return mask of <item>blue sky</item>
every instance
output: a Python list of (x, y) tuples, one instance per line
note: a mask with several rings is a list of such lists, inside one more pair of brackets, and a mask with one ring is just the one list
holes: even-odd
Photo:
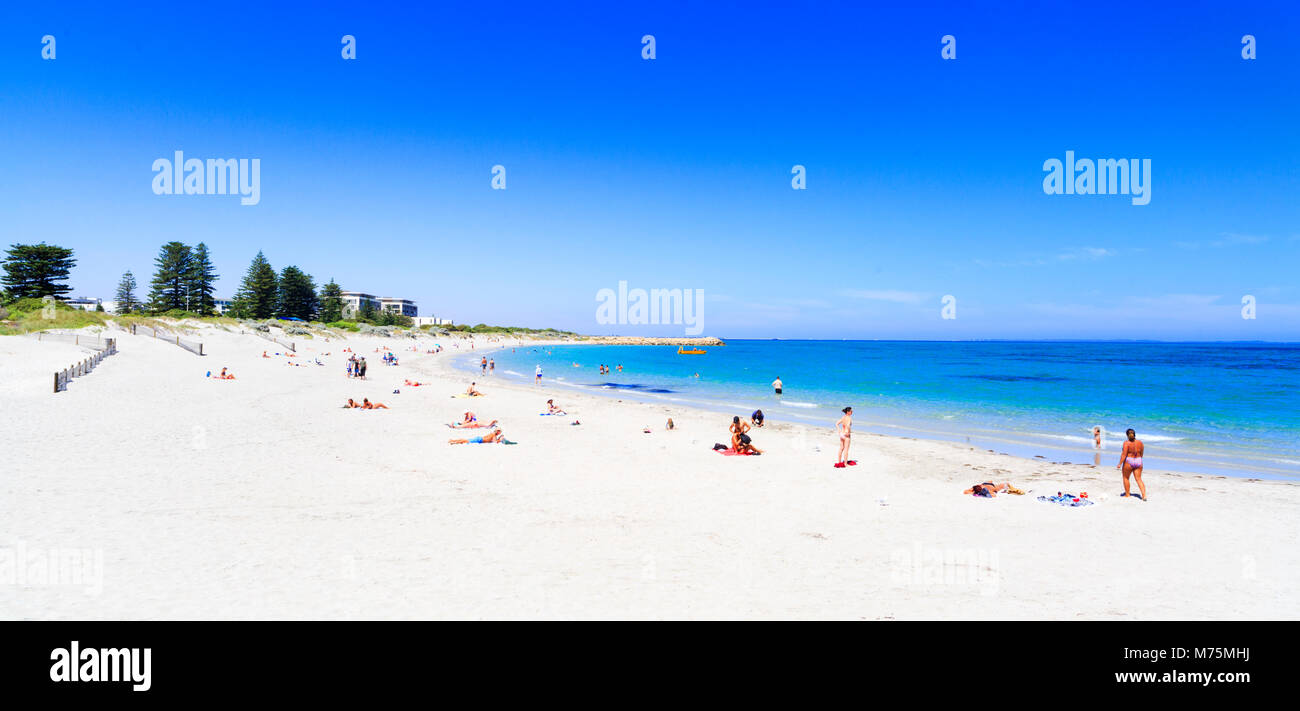
[[(1177, 10), (1119, 3), (919, 3), (876, 9), (861, 3), (482, 3), (412, 8), (403, 3), (222, 3), (218, 5), (53, 3), (0, 8), (0, 242), (54, 242), (77, 250), (74, 293), (108, 298), (124, 269), (146, 283), (159, 245), (171, 239), (209, 244), (228, 297), (259, 248), (277, 269), (289, 264), (352, 289), (416, 299), (422, 313), (473, 323), (560, 327), (589, 333), (678, 334), (682, 326), (606, 326), (595, 323), (597, 290), (618, 286), (703, 289), (705, 334), (729, 337), (876, 338), (1112, 338), (1300, 340), (1300, 7), (1291, 2), (1179, 3)], [(261, 158), (261, 203), (246, 207), (230, 196), (155, 196), (151, 164), (178, 151), (197, 158)], [(1135, 207), (1126, 196), (1044, 195), (1042, 163), (1069, 150), (1081, 157), (1152, 159), (1152, 201)], [(357, 37), (357, 60), (342, 60), (340, 37)], [(1241, 59), (1243, 34), (1257, 37), (1258, 59)], [(940, 37), (957, 37), (957, 59), (942, 60)], [(56, 60), (41, 59), (41, 36), (56, 36)], [(507, 169), (507, 190), (491, 190), (491, 167)], [(807, 168), (807, 190), (791, 189), (791, 167)], [(940, 298), (957, 298), (957, 319), (942, 320)], [(1257, 319), (1241, 319), (1241, 298), (1256, 297)], [(656, 59), (640, 56), (645, 33), (656, 37)]]

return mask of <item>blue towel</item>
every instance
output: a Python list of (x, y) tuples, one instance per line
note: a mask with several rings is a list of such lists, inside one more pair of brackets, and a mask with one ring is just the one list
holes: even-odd
[(1041, 496), (1037, 497), (1038, 501), (1057, 504), (1070, 507), (1080, 507), (1093, 505), (1093, 502), (1089, 499), (1077, 497), (1074, 494), (1065, 493), (1055, 496)]

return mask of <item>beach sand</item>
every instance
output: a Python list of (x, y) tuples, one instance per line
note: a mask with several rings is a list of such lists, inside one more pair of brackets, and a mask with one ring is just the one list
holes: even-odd
[[(51, 394), (51, 373), (86, 356), (86, 349), (16, 337), (0, 337), (0, 423), (5, 434), (0, 508), (0, 617), (12, 619), (1300, 619), (1299, 487), (1293, 484), (1163, 472), (1157, 447), (1147, 449), (1150, 503), (1124, 498), (1115, 465), (1060, 465), (944, 443), (856, 433), (852, 468), (833, 469), (837, 441), (831, 430), (774, 423), (752, 434), (764, 457), (723, 457), (710, 448), (727, 440), (730, 415), (616, 400), (452, 371), (449, 360), (469, 347), (429, 355), (402, 350), (433, 339), (300, 339), (295, 368), (265, 339), (203, 326), (204, 358), (160, 341), (118, 332), (119, 352), (60, 394)], [(516, 445), (448, 445), (448, 427), (469, 407), (484, 421), (497, 418)], [(103, 562), (93, 582), (41, 581), (31, 562), (83, 551)], [(961, 490), (986, 479), (1013, 482), (1029, 495), (974, 499)], [(1038, 502), (1037, 495), (1086, 491), (1098, 504), (1076, 509)], [(344, 377), (345, 346), (368, 358), (367, 382)], [(386, 403), (389, 411), (341, 410), (348, 397)], [(539, 417), (551, 397), (568, 411), (568, 417)], [(383, 366), (376, 346), (396, 351), (402, 365)], [(486, 397), (455, 400), (472, 378)], [(224, 366), (238, 377), (231, 382), (204, 378)], [(410, 389), (404, 378), (432, 384)], [(494, 352), (481, 338), (476, 352)]]

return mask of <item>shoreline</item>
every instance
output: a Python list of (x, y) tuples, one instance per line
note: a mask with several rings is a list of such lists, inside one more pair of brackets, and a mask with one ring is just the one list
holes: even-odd
[[(1119, 456), (1119, 449), (1090, 450), (1085, 454), (1079, 450), (1032, 441), (1033, 437), (1051, 437), (1056, 435), (1012, 432), (942, 430), (934, 429), (927, 422), (900, 417), (894, 420), (867, 420), (861, 412), (855, 414), (854, 430), (881, 436), (951, 444), (963, 450), (982, 451), (1038, 463), (1087, 467), (1098, 472), (1112, 469)], [(741, 415), (746, 420), (754, 405), (735, 406), (728, 411), (726, 403), (704, 400), (666, 401), (632, 390), (601, 390), (547, 375), (544, 379), (545, 383), (579, 395), (708, 413), (722, 417)], [(1214, 462), (1202, 462), (1180, 458), (1180, 453), (1160, 455), (1171, 461), (1191, 465), (1184, 469), (1148, 469), (1158, 475), (1216, 476), (1249, 481), (1272, 481), (1300, 485), (1300, 480), (1290, 476), (1284, 470), (1262, 471), (1216, 467)], [(838, 413), (827, 416), (825, 423), (818, 423), (812, 414), (792, 417), (786, 414), (764, 408), (768, 422), (808, 428), (810, 432), (824, 433), (832, 427)], [(456, 359), (466, 360), (463, 365), (449, 364), (448, 372), (471, 378), (478, 372), (469, 362), (471, 351), (456, 352), (448, 351)], [(563, 341), (529, 341), (527, 347), (605, 345), (627, 345), (623, 344), (574, 343)], [(526, 374), (519, 374), (497, 381), (524, 388), (532, 387)], [(1095, 456), (1099, 462), (1072, 461), (1068, 457)], [(477, 352), (486, 355), (499, 348), (489, 345)]]

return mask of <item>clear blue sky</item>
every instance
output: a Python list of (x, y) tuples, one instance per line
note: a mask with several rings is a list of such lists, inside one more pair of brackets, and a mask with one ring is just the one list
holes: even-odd
[[(609, 3), (241, 3), (7, 3), (0, 11), (0, 238), (5, 244), (43, 240), (75, 248), (74, 294), (107, 297), (126, 268), (146, 284), (160, 243), (173, 239), (210, 245), (228, 297), (259, 248), (277, 269), (289, 264), (350, 289), (416, 299), (422, 312), (462, 322), (561, 327), (588, 333), (674, 334), (683, 329), (597, 325), (595, 293), (624, 279), (633, 287), (704, 289), (705, 334), (729, 337), (882, 338), (1115, 338), (1300, 340), (1300, 4), (1280, 1), (1200, 3), (889, 3)], [(235, 197), (153, 195), (151, 163), (180, 149), (190, 158), (261, 158), (261, 204), (243, 207)], [(1136, 207), (1124, 196), (1045, 196), (1042, 163), (1067, 151), (1094, 158), (1150, 158), (1153, 165), (1151, 204)], [(791, 190), (791, 166), (807, 166), (808, 190)], [(1243, 34), (1257, 36), (1258, 60), (1240, 58)], [(944, 294), (958, 297), (957, 320), (939, 318)], [(1258, 319), (1239, 317), (1244, 293), (1258, 298)], [(944, 34), (957, 36), (957, 60), (939, 57)], [(357, 37), (357, 60), (339, 57), (344, 34)], [(489, 186), (495, 163), (507, 166), (507, 190)], [(657, 59), (641, 59), (643, 34), (656, 35)], [(56, 36), (56, 60), (40, 58), (44, 34)]]

